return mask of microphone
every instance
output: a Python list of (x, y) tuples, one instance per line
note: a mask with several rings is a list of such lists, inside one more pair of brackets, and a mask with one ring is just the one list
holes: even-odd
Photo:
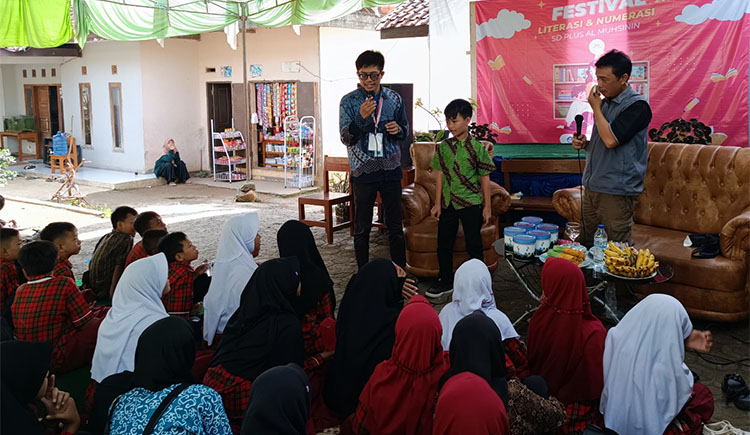
[(581, 136), (582, 127), (583, 117), (580, 113), (575, 116), (576, 130), (576, 136), (579, 137)]

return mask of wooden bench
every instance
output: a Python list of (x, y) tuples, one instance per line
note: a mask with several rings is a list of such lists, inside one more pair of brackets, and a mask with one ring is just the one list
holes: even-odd
[[(538, 174), (547, 174), (551, 173), (562, 174), (577, 174), (581, 173), (585, 167), (585, 160), (571, 159), (510, 159), (501, 161), (501, 169), (504, 175), (504, 183), (505, 189), (511, 194), (515, 193), (511, 185), (511, 173)], [(520, 200), (511, 200), (510, 210), (524, 210), (555, 211), (552, 202), (552, 197), (523, 196)]]

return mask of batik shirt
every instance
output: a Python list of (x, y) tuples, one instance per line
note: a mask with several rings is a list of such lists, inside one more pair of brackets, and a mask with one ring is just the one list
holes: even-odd
[(463, 141), (452, 138), (442, 142), (438, 147), (430, 164), (431, 168), (442, 172), (443, 181), (441, 199), (441, 208), (447, 208), (451, 203), (456, 210), (482, 204), (483, 198), (479, 177), (489, 175), (495, 168), (491, 158), (481, 142), (474, 138), (469, 137)]
[[(223, 435), (232, 433), (220, 396), (212, 389), (203, 385), (192, 385), (180, 393), (164, 412), (156, 426), (153, 433), (158, 434), (170, 434)], [(110, 434), (139, 434), (143, 432), (150, 418), (165, 398), (179, 384), (175, 384), (165, 389), (154, 392), (144, 388), (136, 388), (122, 395), (110, 411), (111, 416)]]
[(90, 284), (96, 294), (98, 299), (102, 300), (106, 300), (110, 297), (109, 293), (115, 268), (119, 265), (124, 268), (125, 261), (133, 245), (133, 237), (127, 234), (117, 231), (113, 231), (106, 235), (99, 241), (89, 264)]

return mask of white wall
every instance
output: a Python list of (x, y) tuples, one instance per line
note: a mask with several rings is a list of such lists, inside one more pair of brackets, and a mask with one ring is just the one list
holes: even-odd
[[(99, 41), (87, 43), (80, 58), (75, 58), (62, 66), (62, 82), (67, 131), (73, 134), (78, 144), (83, 144), (79, 90), (79, 83), (91, 83), (92, 118), (92, 148), (83, 148), (82, 155), (88, 160), (87, 166), (131, 172), (144, 172), (150, 165), (144, 163), (143, 104), (140, 43), (134, 42)], [(122, 129), (123, 147), (122, 151), (114, 151), (110, 109), (109, 82), (121, 82), (122, 98)], [(110, 65), (117, 65), (117, 75), (112, 74)], [(88, 75), (82, 76), (81, 66), (86, 66)], [(71, 114), (75, 116), (72, 127), (68, 125)]]
[[(430, 87), (428, 66), (429, 62), (427, 37), (380, 40), (380, 33), (376, 31), (320, 27), (320, 59), (322, 81), (321, 86), (321, 117), (323, 153), (334, 156), (346, 156), (346, 148), (340, 141), (338, 126), (339, 118), (339, 102), (344, 95), (356, 88), (358, 81), (356, 74), (355, 60), (362, 51), (373, 49), (382, 52), (385, 58), (383, 83), (414, 83), (414, 99), (421, 98), (426, 107), (432, 107), (428, 94)], [(429, 115), (420, 109), (414, 108), (413, 130), (426, 130)]]
[[(248, 81), (294, 81), (315, 82), (319, 81), (320, 69), (318, 53), (319, 44), (317, 27), (309, 27), (303, 26), (298, 37), (290, 27), (276, 28), (258, 28), (255, 32), (246, 34), (248, 77)], [(242, 83), (242, 55), (241, 34), (237, 35), (238, 50), (231, 49), (223, 32), (201, 34), (201, 40), (198, 46), (198, 64), (199, 86), (197, 91), (200, 107), (199, 120), (202, 130), (203, 146), (201, 154), (204, 168), (208, 168), (211, 163), (208, 159), (207, 146), (209, 125), (207, 119), (206, 82), (223, 82)], [(303, 67), (299, 73), (282, 73), (282, 62), (299, 61)], [(250, 78), (249, 69), (252, 64), (261, 64), (263, 72), (262, 77)], [(232, 78), (221, 77), (221, 66), (232, 66)], [(217, 72), (211, 73), (206, 72), (206, 68), (215, 68)]]
[(185, 162), (190, 171), (201, 169), (201, 157), (205, 152), (206, 129), (203, 120), (200, 116), (200, 101), (205, 92), (201, 93), (199, 85), (198, 48), (199, 41), (180, 39), (167, 39), (163, 48), (155, 41), (144, 41), (140, 43), (142, 71), (143, 101), (143, 124), (144, 158), (146, 169), (153, 169), (153, 164), (162, 154), (162, 147), (167, 138), (173, 138), (180, 152), (181, 159)]

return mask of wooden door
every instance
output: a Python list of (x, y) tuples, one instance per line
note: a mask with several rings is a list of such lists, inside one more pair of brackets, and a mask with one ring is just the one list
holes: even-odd
[(38, 129), (41, 141), (46, 137), (50, 137), (57, 132), (52, 132), (51, 112), (49, 90), (49, 86), (35, 86), (36, 108), (36, 117), (38, 121)]
[(211, 137), (211, 120), (214, 120), (214, 131), (220, 132), (232, 127), (232, 100), (231, 83), (207, 83), (207, 103), (209, 142), (210, 146), (208, 148), (209, 158), (208, 162), (212, 162), (212, 151), (213, 140)]

